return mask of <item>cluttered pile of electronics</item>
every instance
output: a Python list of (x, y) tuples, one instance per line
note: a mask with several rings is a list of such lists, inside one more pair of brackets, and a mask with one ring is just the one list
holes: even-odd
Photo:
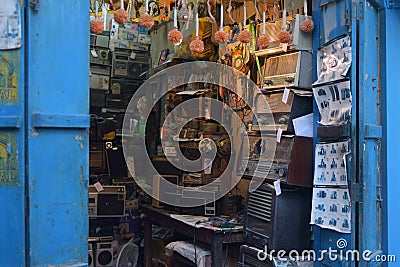
[(110, 31), (104, 31), (99, 35), (91, 34), (90, 39), (90, 103), (91, 125), (90, 129), (89, 160), (90, 183), (89, 192), (89, 266), (115, 266), (116, 254), (118, 250), (118, 243), (133, 238), (141, 238), (141, 217), (138, 205), (138, 191), (134, 182), (128, 173), (122, 150), (122, 128), (125, 112), (136, 112), (127, 110), (128, 105), (133, 95), (144, 81), (150, 65), (149, 45), (138, 43), (138, 34), (140, 29), (127, 29), (121, 28)]
[[(293, 250), (301, 253), (311, 247), (311, 233), (310, 220), (313, 176), (313, 142), (312, 131), (313, 127), (312, 70), (312, 33), (301, 32), (298, 28), (292, 27), (292, 41), (288, 44), (280, 44), (261, 51), (256, 51), (256, 55), (263, 64), (262, 75), (259, 79), (260, 92), (256, 96), (254, 101), (255, 117), (260, 121), (268, 117), (272, 112), (273, 123), (268, 122), (258, 125), (253, 122), (248, 133), (249, 143), (242, 144), (242, 150), (250, 155), (245, 158), (239, 158), (238, 170), (250, 179), (257, 177), (265, 179), (261, 186), (248, 194), (246, 206), (246, 217), (245, 228), (246, 244), (241, 246), (239, 265), (248, 267), (271, 266), (309, 266), (313, 262), (301, 259), (295, 262), (288, 258), (283, 260), (277, 258), (277, 252), (281, 250), (285, 251), (287, 256)], [(289, 19), (288, 25), (299, 24), (299, 20), (304, 19), (304, 15), (297, 15)], [(267, 33), (270, 40), (278, 40), (277, 36), (273, 33)], [(263, 158), (267, 153), (275, 155), (272, 160), (268, 157)], [(268, 145), (275, 141), (275, 152)], [(266, 101), (270, 107), (262, 105)]]

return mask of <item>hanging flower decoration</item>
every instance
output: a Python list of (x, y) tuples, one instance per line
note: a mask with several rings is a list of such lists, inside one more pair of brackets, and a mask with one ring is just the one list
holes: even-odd
[(289, 32), (287, 32), (286, 27), (286, 1), (284, 1), (283, 16), (283, 26), (282, 30), (278, 35), (278, 39), (280, 43), (289, 43), (291, 39), (291, 36)]
[(168, 34), (168, 40), (174, 45), (179, 45), (181, 44), (183, 39), (183, 35), (179, 30), (177, 24), (177, 10), (176, 3), (175, 1), (174, 18), (174, 29), (171, 30)]
[(128, 15), (126, 11), (125, 10), (124, 6), (124, 2), (125, 1), (121, 0), (121, 8), (114, 13), (114, 19), (118, 24), (123, 25), (127, 22), (128, 18)]
[(264, 49), (268, 47), (270, 42), (269, 38), (266, 35), (266, 13), (264, 10), (263, 15), (263, 32), (261, 36), (259, 37), (257, 41), (259, 49)]
[(243, 29), (238, 35), (238, 40), (243, 43), (250, 43), (251, 41), (252, 36), (250, 32), (246, 29), (246, 17), (247, 19), (246, 10), (246, 5), (244, 1), (244, 14), (243, 25)]
[(145, 5), (145, 13), (140, 16), (139, 21), (139, 25), (144, 28), (149, 29), (151, 29), (154, 25), (154, 18), (150, 15), (148, 13), (148, 0), (146, 0)]
[(309, 19), (308, 14), (307, 0), (304, 0), (304, 4), (305, 20), (301, 23), (300, 28), (302, 31), (308, 33), (308, 32), (312, 32), (314, 28), (314, 24), (313, 20)]
[(175, 28), (169, 32), (168, 35), (168, 39), (172, 44), (177, 45), (181, 44), (181, 43), (183, 39), (183, 34), (176, 28)]
[(219, 30), (215, 33), (214, 38), (217, 43), (221, 44), (226, 43), (229, 39), (229, 35), (223, 29), (223, 11), (224, 13), (223, 4), (221, 0), (220, 18), (220, 26)]
[(192, 54), (197, 53), (202, 53), (204, 50), (204, 43), (199, 37), (199, 26), (198, 9), (198, 5), (196, 8), (196, 38), (190, 43), (189, 48), (191, 50)]
[(102, 33), (104, 29), (104, 25), (102, 21), (99, 20), (98, 15), (98, 9), (99, 5), (97, 0), (96, 2), (95, 19), (91, 21), (90, 22), (90, 32), (94, 34), (98, 34)]

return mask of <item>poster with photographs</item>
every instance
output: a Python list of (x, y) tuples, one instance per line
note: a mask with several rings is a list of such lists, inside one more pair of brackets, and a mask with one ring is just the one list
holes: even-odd
[(345, 78), (350, 68), (352, 60), (352, 52), (350, 40), (350, 36), (346, 36), (318, 50), (317, 57), (317, 64), (318, 80), (314, 84), (314, 85), (332, 82)]
[(21, 13), (20, 1), (16, 0), (10, 0), (8, 1), (2, 1), (0, 8), (0, 50), (4, 50), (20, 48), (22, 45), (22, 35), (21, 24), (22, 20)]
[(315, 87), (313, 88), (313, 92), (321, 117), (320, 124), (325, 125), (339, 125), (347, 123), (351, 121), (351, 115), (352, 99), (350, 85), (350, 80), (341, 82), (338, 83)]
[(351, 233), (351, 205), (349, 192), (348, 188), (335, 188), (315, 187), (313, 190), (311, 224), (314, 224), (324, 228), (335, 230), (339, 232), (346, 233)]
[(349, 140), (345, 141), (332, 143), (320, 143), (316, 144), (315, 153), (314, 186), (348, 186), (345, 156), (350, 153)]

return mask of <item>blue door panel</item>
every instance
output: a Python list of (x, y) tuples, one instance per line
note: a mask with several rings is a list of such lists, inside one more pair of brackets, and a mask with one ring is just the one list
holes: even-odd
[(83, 265), (87, 263), (88, 218), (87, 214), (88, 160), (88, 152), (89, 102), (89, 22), (88, 18), (89, 6), (86, 2), (79, 0), (60, 1), (41, 0), (36, 11), (30, 8), (27, 15), (28, 31), (28, 47), (27, 60), (28, 68), (27, 113), (28, 127), (27, 131), (28, 165), (29, 178), (28, 185), (30, 222), (29, 223), (29, 248), (31, 266), (56, 265)]
[[(25, 136), (24, 129), (24, 106), (25, 102), (24, 87), (24, 46), (20, 48), (12, 50), (0, 50), (0, 204), (0, 266), (26, 266), (25, 241), (25, 154), (24, 140)], [(20, 23), (23, 25), (24, 20), (22, 15)], [(21, 13), (24, 7), (21, 6)], [(22, 36), (24, 35), (22, 26)]]

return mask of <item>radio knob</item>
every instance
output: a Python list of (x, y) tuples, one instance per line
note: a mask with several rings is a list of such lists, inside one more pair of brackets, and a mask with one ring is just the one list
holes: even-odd
[(287, 170), (286, 172), (286, 168), (280, 168), (279, 171), (278, 175), (280, 176), (278, 177), (282, 177), (286, 176)]
[(287, 77), (283, 79), (288, 83), (293, 83), (295, 79), (293, 78), (295, 77)]
[(265, 84), (269, 86), (273, 85), (273, 81), (271, 80), (267, 80), (266, 79)]

